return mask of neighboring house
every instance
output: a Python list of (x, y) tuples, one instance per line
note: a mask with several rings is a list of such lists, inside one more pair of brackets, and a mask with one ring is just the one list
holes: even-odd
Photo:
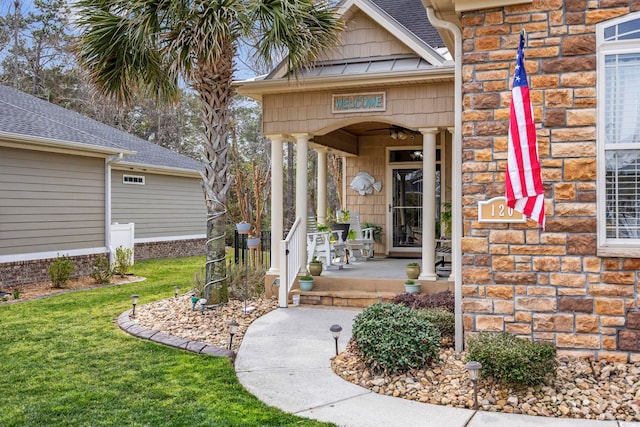
[(199, 254), (204, 253), (206, 211), (199, 172), (201, 163), (83, 116), (8, 87), (0, 86), (0, 287), (48, 279), (48, 266), (59, 255), (68, 255), (74, 259), (78, 274), (88, 274), (98, 255), (112, 253), (110, 223), (134, 224), (135, 260)]
[[(452, 263), (457, 303), (457, 347), (461, 348), (463, 335), (480, 331), (509, 332), (531, 339), (552, 342), (563, 353), (628, 361), (640, 361), (640, 166), (640, 3), (636, 0), (597, 1), (577, 0), (344, 0), (338, 7), (346, 23), (342, 45), (300, 73), (300, 81), (287, 81), (287, 70), (280, 67), (264, 78), (240, 83), (240, 91), (263, 102), (264, 132), (273, 142), (294, 141), (303, 153), (310, 147), (318, 151), (320, 166), (328, 150), (345, 155), (345, 184), (361, 171), (367, 171), (383, 183), (383, 192), (362, 196), (345, 186), (342, 190), (348, 209), (360, 212), (364, 220), (385, 225), (385, 243), (375, 253), (422, 256), (422, 281), (434, 280), (432, 268), (433, 236), (429, 225), (440, 202), (451, 200), (453, 218)], [(545, 188), (547, 227), (544, 233), (532, 220), (526, 223), (480, 222), (478, 215), (480, 203), (503, 195), (511, 83), (520, 29), (527, 32), (526, 57)], [(321, 220), (326, 209), (323, 166), (319, 167), (317, 217)], [(434, 26), (454, 59), (450, 62), (430, 35)], [(306, 190), (305, 180), (298, 180), (297, 197), (304, 197)], [(278, 254), (274, 254), (270, 274), (279, 274)], [(275, 211), (272, 220), (274, 236), (282, 218)], [(279, 183), (275, 177), (272, 194), (279, 199)], [(307, 210), (300, 204), (295, 215), (304, 218)], [(423, 194), (417, 204), (410, 194)], [(401, 67), (417, 59), (411, 69)], [(280, 153), (276, 142), (273, 159)]]

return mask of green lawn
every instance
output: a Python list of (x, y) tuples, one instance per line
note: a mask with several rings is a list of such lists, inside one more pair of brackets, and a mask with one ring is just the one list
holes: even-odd
[(147, 277), (147, 281), (67, 294), (28, 302), (0, 307), (0, 426), (275, 426), (298, 425), (309, 426), (328, 425), (293, 416), (266, 406), (242, 388), (228, 359), (193, 354), (131, 337), (120, 330), (115, 323), (116, 316), (130, 308), (130, 294), (140, 294), (140, 304), (172, 296), (174, 284), (180, 286), (183, 291), (190, 288), (192, 275), (204, 262), (202, 257), (187, 258), (136, 263), (133, 269), (134, 274)]

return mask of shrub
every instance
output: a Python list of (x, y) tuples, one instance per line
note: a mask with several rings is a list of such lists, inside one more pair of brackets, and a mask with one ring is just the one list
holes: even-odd
[(58, 256), (51, 265), (49, 269), (49, 275), (51, 279), (54, 288), (62, 288), (67, 282), (71, 277), (75, 269), (75, 265), (73, 261), (67, 256), (59, 256)]
[(12, 295), (14, 299), (15, 300), (19, 299), (21, 295), (21, 293), (19, 289), (15, 289), (12, 291)]
[(106, 284), (110, 283), (113, 274), (113, 270), (110, 264), (108, 259), (103, 255), (99, 255), (96, 260), (92, 268), (91, 277), (99, 284)]
[(436, 358), (440, 349), (440, 336), (438, 330), (425, 319), (419, 316), (417, 312), (401, 305), (377, 303), (369, 307), (355, 317), (353, 328), (353, 337), (366, 364), (375, 371), (400, 372), (422, 367), (428, 362)]
[(119, 246), (116, 250), (115, 255), (115, 261), (113, 267), (114, 273), (120, 275), (118, 276), (124, 277), (129, 271), (133, 264), (131, 260), (133, 256), (133, 250), (129, 248), (124, 248), (123, 246)]
[(394, 298), (393, 302), (397, 304), (401, 304), (411, 308), (421, 309), (422, 308), (437, 308), (454, 313), (454, 294), (450, 291), (444, 291), (432, 295), (414, 294), (399, 294)]
[(443, 339), (454, 339), (455, 335), (455, 317), (453, 313), (437, 308), (433, 309), (421, 309), (417, 311), (420, 316), (428, 321), (439, 330), (440, 334)]
[(556, 348), (548, 343), (533, 342), (528, 340), (518, 338), (511, 334), (504, 332), (499, 334), (493, 333), (483, 333), (470, 337), (468, 341), (468, 351), (467, 360), (479, 361), (482, 365), (482, 374), (492, 376), (501, 381), (516, 386), (522, 386), (535, 385), (543, 382), (545, 377), (555, 375), (556, 357)]
[(265, 268), (256, 268), (248, 267), (243, 263), (235, 263), (231, 262), (227, 264), (227, 275), (228, 281), (227, 283), (230, 297), (243, 300), (264, 295), (264, 283), (266, 272)]

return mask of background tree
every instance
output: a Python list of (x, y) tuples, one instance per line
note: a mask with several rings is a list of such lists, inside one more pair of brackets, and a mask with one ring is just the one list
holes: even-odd
[(341, 24), (328, 3), (314, 0), (184, 0), (167, 1), (152, 0), (82, 0), (77, 4), (82, 34), (79, 55), (81, 63), (88, 69), (92, 80), (102, 92), (122, 102), (129, 102), (137, 90), (161, 101), (176, 101), (178, 97), (178, 82), (183, 81), (200, 96), (205, 134), (205, 171), (203, 175), (203, 186), (208, 214), (206, 258), (207, 292), (210, 303), (221, 302), (226, 296), (225, 233), (225, 201), (230, 187), (228, 153), (229, 113), (234, 91), (232, 80), (236, 52), (242, 37), (250, 38), (258, 58), (271, 59), (275, 53), (287, 59), (288, 69), (295, 74), (303, 65), (319, 56), (324, 49), (336, 45)]

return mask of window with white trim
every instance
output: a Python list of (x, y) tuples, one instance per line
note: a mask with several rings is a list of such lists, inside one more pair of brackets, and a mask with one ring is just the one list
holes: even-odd
[(145, 185), (145, 178), (144, 176), (134, 175), (123, 175), (123, 184), (144, 185)]
[[(597, 75), (598, 79), (598, 239), (600, 250), (640, 248), (640, 13), (634, 13), (623, 17), (601, 23), (597, 25), (598, 55)], [(632, 255), (622, 252), (617, 255)]]

